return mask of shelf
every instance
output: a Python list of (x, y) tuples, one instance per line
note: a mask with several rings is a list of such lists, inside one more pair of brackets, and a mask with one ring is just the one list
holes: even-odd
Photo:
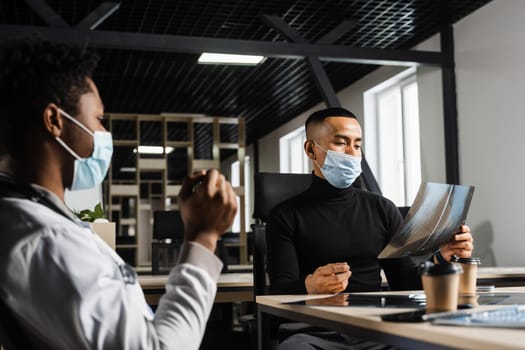
[(140, 203), (139, 206), (139, 210), (151, 210), (151, 204), (149, 203)]
[[(133, 139), (114, 139), (114, 147), (120, 147), (119, 152), (129, 153), (129, 160), (125, 167), (137, 168), (135, 173), (122, 174), (118, 171), (111, 171), (108, 176), (108, 207), (112, 216), (119, 224), (116, 230), (131, 239), (116, 245), (117, 249), (124, 249), (120, 253), (125, 261), (135, 266), (151, 262), (152, 224), (153, 210), (179, 210), (176, 198), (180, 192), (183, 178), (200, 170), (213, 168), (221, 169), (221, 149), (236, 151), (237, 158), (244, 161), (245, 149), (245, 122), (243, 118), (227, 117), (212, 117), (201, 114), (179, 114), (167, 113), (159, 115), (133, 114), (108, 114), (109, 129), (123, 127), (136, 130)], [(144, 141), (150, 145), (154, 144), (175, 149), (176, 153), (148, 156), (132, 151)], [(238, 249), (240, 263), (246, 262), (248, 257), (246, 233), (242, 231), (238, 241), (225, 246)], [(211, 154), (204, 152), (202, 158), (211, 157), (208, 159), (195, 159), (197, 146), (201, 141), (200, 137), (210, 137), (212, 145)], [(238, 142), (228, 142), (234, 139), (221, 141), (221, 124), (233, 124), (237, 133)], [(242, 182), (234, 190), (240, 200), (239, 212), (243, 212), (245, 190)], [(158, 133), (144, 138), (141, 131), (144, 125), (153, 123)], [(175, 135), (171, 137), (173, 128), (179, 128)], [(178, 169), (186, 169), (188, 173), (180, 173)], [(244, 217), (241, 217), (241, 226), (244, 227)]]
[(193, 160), (193, 170), (200, 171), (198, 170), (209, 169), (220, 169), (220, 164), (218, 160), (208, 160), (197, 159)]
[(187, 147), (191, 146), (191, 142), (189, 141), (167, 141), (166, 144), (167, 147), (171, 147), (178, 148)]
[(138, 196), (140, 192), (139, 190), (139, 186), (135, 184), (133, 185), (122, 185), (112, 184), (110, 190), (111, 196)]
[(137, 248), (137, 245), (135, 244), (116, 244), (116, 249), (133, 249)]
[(122, 206), (119, 204), (113, 204), (111, 205), (111, 209), (112, 211), (116, 211), (118, 212), (122, 211)]
[(114, 147), (115, 146), (136, 146), (140, 143), (136, 140), (113, 140)]
[(181, 188), (181, 185), (170, 185), (166, 186), (166, 195), (169, 196), (178, 196), (179, 193)]
[(125, 225), (129, 226), (137, 224), (136, 223), (136, 218), (121, 218), (120, 221), (120, 225)]
[(166, 161), (164, 158), (160, 159), (149, 159), (139, 158), (138, 161), (138, 169), (141, 171), (146, 171), (150, 170), (154, 171), (165, 170), (166, 168)]
[(220, 149), (236, 149), (240, 146), (236, 143), (220, 143), (219, 146)]

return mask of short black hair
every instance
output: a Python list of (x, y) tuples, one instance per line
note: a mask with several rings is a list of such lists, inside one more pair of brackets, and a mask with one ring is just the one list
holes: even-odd
[(321, 122), (328, 117), (335, 117), (333, 116), (342, 117), (347, 117), (357, 119), (357, 117), (353, 113), (346, 109), (339, 107), (329, 107), (331, 108), (326, 108), (315, 112), (310, 115), (307, 119), (305, 123), (305, 129), (308, 129), (309, 124), (313, 122)]
[(28, 128), (37, 127), (38, 118), (49, 103), (54, 103), (72, 115), (79, 114), (78, 105), (80, 96), (93, 90), (86, 79), (91, 77), (99, 59), (97, 54), (85, 45), (53, 43), (35, 36), (26, 38), (18, 39), (3, 42), (0, 47), (0, 104), (3, 108), (0, 118), (0, 143), (5, 143), (10, 153), (16, 150), (25, 139)]

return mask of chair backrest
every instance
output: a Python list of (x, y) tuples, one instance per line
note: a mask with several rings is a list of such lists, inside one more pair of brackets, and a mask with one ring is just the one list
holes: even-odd
[(265, 223), (273, 207), (287, 199), (306, 190), (311, 185), (312, 179), (312, 174), (294, 174), (272, 173), (256, 173), (254, 179), (254, 207), (253, 218), (259, 219)]
[(252, 225), (253, 235), (253, 258), (254, 280), (254, 287), (255, 295), (263, 295), (267, 293), (266, 267), (266, 240), (265, 223), (272, 209), (278, 204), (291, 197), (304, 191), (311, 185), (312, 179), (312, 174), (292, 174), (270, 173), (256, 173), (254, 179), (254, 209), (253, 218), (257, 219), (258, 223)]

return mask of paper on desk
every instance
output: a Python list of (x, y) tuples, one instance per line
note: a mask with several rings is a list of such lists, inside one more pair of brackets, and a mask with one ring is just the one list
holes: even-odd
[(378, 258), (398, 258), (408, 256), (416, 256), (430, 254), (437, 250), (439, 246), (453, 239), (454, 234), (458, 232), (459, 226), (465, 222), (474, 190), (474, 186), (455, 185), (426, 182), (422, 184), (410, 209), (398, 230), (394, 235), (389, 243), (378, 256)]

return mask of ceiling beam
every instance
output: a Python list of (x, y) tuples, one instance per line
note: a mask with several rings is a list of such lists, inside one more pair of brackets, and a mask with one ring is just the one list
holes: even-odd
[(409, 66), (421, 64), (441, 66), (445, 60), (440, 52), (362, 48), (340, 45), (323, 45), (307, 43), (293, 43), (247, 40), (225, 39), (128, 32), (106, 31), (94, 31), (82, 29), (67, 29), (36, 26), (4, 25), (3, 23), (0, 27), (0, 40), (5, 40), (37, 33), (42, 37), (52, 41), (61, 42), (86, 42), (91, 46), (100, 48), (139, 51), (172, 52), (198, 54), (205, 52), (263, 55), (268, 57), (292, 59), (302, 59), (308, 56), (315, 56), (324, 61), (381, 65)]
[(315, 42), (318, 44), (332, 44), (342, 36), (348, 32), (352, 29), (357, 26), (357, 21), (353, 20), (345, 20), (336, 27)]
[(341, 107), (341, 104), (325, 70), (321, 62), (318, 58), (310, 56), (306, 58), (310, 70), (314, 78), (317, 87), (320, 92), (327, 107)]
[[(322, 64), (318, 57), (312, 56), (308, 56), (306, 59), (308, 66), (313, 77), (317, 87), (320, 92), (327, 107), (341, 107), (341, 104)], [(261, 19), (265, 22), (280, 34), (291, 42), (305, 44), (310, 42), (298, 32), (287, 24), (284, 20), (277, 16), (271, 15), (263, 15)]]
[(120, 8), (121, 3), (109, 2), (105, 2), (101, 4), (81, 21), (76, 25), (76, 28), (81, 29), (85, 29), (94, 30), (110, 16), (116, 11)]
[(50, 27), (61, 28), (66, 28), (70, 25), (53, 9), (49, 6), (45, 0), (25, 0), (26, 4), (34, 11), (38, 14), (39, 17), (47, 23)]
[(279, 17), (275, 15), (261, 15), (262, 20), (269, 26), (275, 30), (282, 36), (286, 39), (291, 42), (298, 43), (310, 43), (302, 35), (292, 28), (285, 22)]

